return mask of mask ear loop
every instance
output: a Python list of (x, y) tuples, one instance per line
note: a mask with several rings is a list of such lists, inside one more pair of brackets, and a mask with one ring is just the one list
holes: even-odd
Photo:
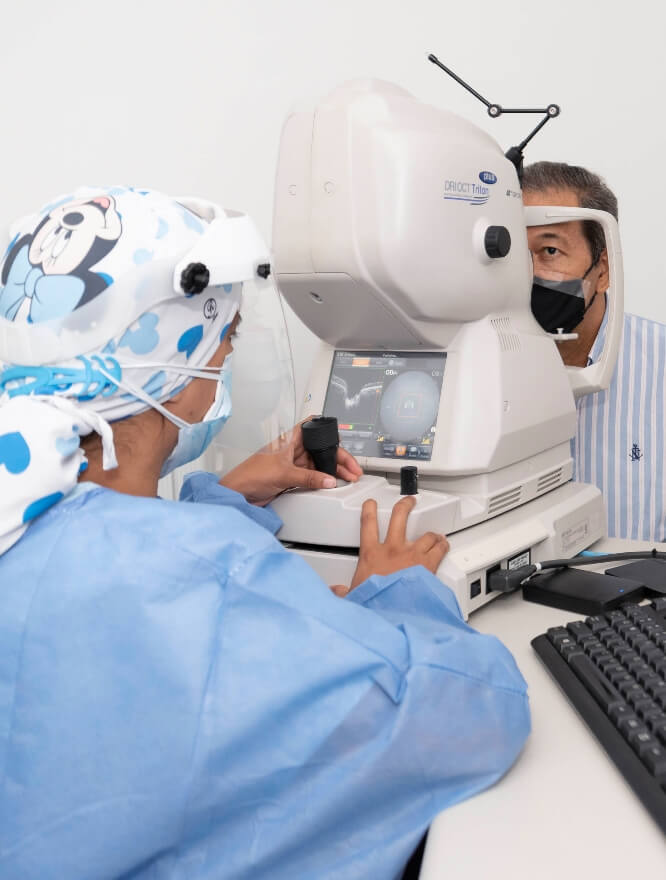
[[(590, 265), (586, 271), (582, 276), (581, 280), (585, 280), (587, 276), (590, 272), (599, 262), (601, 255), (590, 264)], [(596, 289), (589, 303), (585, 307), (583, 315), (585, 315), (594, 302), (597, 295)]]
[[(160, 413), (172, 423), (179, 428), (188, 428), (192, 423), (187, 422), (171, 412), (161, 404), (141, 389), (130, 382), (114, 377), (110, 373), (100, 366), (98, 371), (117, 387), (129, 393)], [(192, 369), (191, 373), (181, 367), (176, 367), (172, 364), (164, 365), (157, 364), (156, 366), (166, 366), (179, 373), (186, 375), (194, 374), (194, 377), (211, 379), (218, 378), (220, 368), (202, 368), (207, 369), (215, 370), (218, 375), (209, 375), (199, 370)]]
[[(222, 367), (201, 367), (197, 368), (163, 362), (145, 362), (133, 364), (125, 364), (121, 361), (117, 361), (118, 365), (124, 370), (133, 369), (161, 369), (193, 378), (211, 379), (215, 380), (219, 378)], [(231, 356), (228, 354), (225, 361)]]
[(142, 390), (131, 383), (124, 380), (115, 378), (107, 371), (100, 366), (98, 371), (117, 387), (127, 392), (156, 410), (175, 425), (180, 428), (188, 427), (188, 423), (168, 410)]

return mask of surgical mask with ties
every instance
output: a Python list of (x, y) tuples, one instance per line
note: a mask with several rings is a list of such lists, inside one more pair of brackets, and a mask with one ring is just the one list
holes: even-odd
[(96, 369), (111, 382), (159, 412), (179, 428), (177, 443), (162, 467), (159, 477), (164, 477), (178, 467), (189, 463), (199, 458), (222, 428), (231, 414), (232, 402), (231, 375), (232, 358), (231, 352), (225, 358), (222, 367), (206, 367), (194, 368), (162, 363), (143, 363), (142, 367), (170, 369), (192, 378), (202, 378), (218, 382), (213, 403), (200, 422), (189, 423), (177, 416), (127, 379), (115, 377), (99, 364)]
[(189, 424), (179, 419), (170, 418), (179, 426), (178, 439), (176, 445), (162, 467), (160, 477), (164, 477), (180, 466), (190, 463), (201, 456), (224, 425), (231, 413), (231, 368), (232, 354), (226, 356), (222, 367), (219, 371), (219, 377), (214, 402), (200, 422)]
[(592, 268), (593, 263), (582, 277), (560, 280), (544, 278), (536, 275), (533, 278), (531, 297), (531, 308), (535, 318), (544, 330), (549, 333), (556, 333), (560, 330), (569, 334), (583, 319), (587, 311), (591, 306), (596, 296), (596, 291), (589, 302), (585, 305), (585, 278)]

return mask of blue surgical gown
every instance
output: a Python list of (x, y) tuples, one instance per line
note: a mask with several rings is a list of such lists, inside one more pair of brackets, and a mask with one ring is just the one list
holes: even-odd
[(272, 533), (281, 525), (273, 511), (250, 506), (237, 494), (221, 488), (213, 475), (197, 473), (186, 482), (181, 502), (132, 497), (89, 484), (42, 515), (0, 560), (0, 876), (5, 880), (96, 880), (111, 878), (151, 880), (308, 880), (312, 878), (394, 880), (437, 812), (493, 784), (515, 761), (530, 728), (525, 684), (509, 652), (493, 637), (476, 633), (463, 622), (453, 594), (421, 566), (366, 581), (345, 599), (337, 598), (302, 559), (282, 547)]

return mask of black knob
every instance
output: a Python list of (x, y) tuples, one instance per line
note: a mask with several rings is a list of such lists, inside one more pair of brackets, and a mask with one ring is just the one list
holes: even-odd
[(400, 495), (413, 495), (418, 494), (418, 471), (416, 466), (403, 466), (400, 470)]
[(265, 263), (257, 265), (257, 273), (261, 278), (266, 279), (270, 275), (271, 271), (271, 267), (269, 263)]
[(201, 292), (208, 286), (210, 278), (210, 273), (204, 263), (189, 263), (182, 272), (180, 281), (182, 290), (187, 294), (196, 294)]
[(486, 231), (484, 241), (485, 248), (487, 255), (491, 258), (503, 258), (509, 253), (511, 246), (511, 237), (508, 229), (503, 226), (489, 226)]
[(310, 455), (317, 470), (335, 477), (337, 472), (337, 451), (339, 444), (338, 424), (336, 417), (316, 417), (302, 424), (302, 434), (304, 447)]

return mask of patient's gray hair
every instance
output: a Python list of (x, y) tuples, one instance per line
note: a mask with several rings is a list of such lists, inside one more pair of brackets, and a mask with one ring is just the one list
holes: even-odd
[[(543, 192), (549, 189), (569, 189), (577, 194), (580, 207), (606, 211), (618, 219), (618, 205), (617, 198), (600, 176), (582, 167), (558, 162), (540, 161), (524, 167), (521, 189), (532, 192)], [(590, 246), (593, 263), (597, 263), (605, 247), (605, 237), (601, 227), (593, 221), (584, 221), (584, 233)]]

